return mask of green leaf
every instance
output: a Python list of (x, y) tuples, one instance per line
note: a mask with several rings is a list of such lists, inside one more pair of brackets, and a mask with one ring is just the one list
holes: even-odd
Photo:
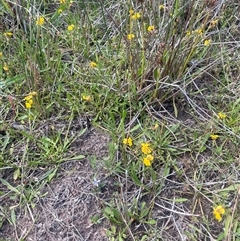
[(48, 179), (48, 182), (50, 182), (55, 175), (58, 169), (59, 168), (55, 168), (49, 175), (47, 179)]
[(155, 225), (156, 223), (157, 222), (153, 219), (150, 220), (146, 222), (151, 225)]
[(179, 203), (185, 202), (189, 200), (186, 198), (177, 198), (179, 199), (174, 199), (174, 202)]
[(139, 124), (135, 126), (128, 132), (130, 133), (135, 131), (139, 129), (141, 126), (140, 124)]
[(15, 211), (16, 210), (12, 209), (11, 214), (11, 220), (12, 224), (16, 227), (16, 216)]
[(73, 160), (78, 161), (80, 159), (82, 159), (86, 157), (83, 155), (79, 155), (77, 156), (64, 158), (58, 161), (58, 163), (61, 162)]
[(142, 186), (142, 184), (140, 180), (138, 179), (135, 167), (135, 165), (132, 165), (131, 170), (131, 175), (132, 179), (135, 183), (136, 184), (139, 186)]
[(21, 194), (19, 190), (11, 185), (5, 180), (1, 178), (0, 177), (0, 181), (1, 181), (3, 185), (7, 186), (8, 189), (18, 194), (19, 196)]
[(224, 192), (234, 191), (240, 189), (240, 184), (234, 184), (232, 185), (231, 185), (228, 187), (221, 189), (216, 190), (213, 192), (217, 193)]

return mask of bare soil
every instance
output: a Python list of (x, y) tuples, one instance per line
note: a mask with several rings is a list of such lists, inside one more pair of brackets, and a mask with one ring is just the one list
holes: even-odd
[(6, 219), (0, 231), (0, 238), (4, 240), (11, 240), (42, 241), (49, 241), (66, 240), (71, 241), (75, 240), (94, 241), (103, 241), (107, 240), (104, 227), (106, 225), (103, 221), (96, 225), (91, 221), (91, 217), (96, 216), (100, 213), (101, 204), (98, 197), (98, 189), (96, 180), (104, 178), (104, 172), (100, 166), (93, 170), (87, 157), (92, 158), (100, 159), (108, 155), (108, 148), (109, 138), (107, 135), (95, 130), (91, 130), (91, 133), (86, 136), (80, 143), (76, 142), (72, 148), (77, 149), (79, 154), (85, 154), (87, 158), (62, 163), (58, 169), (57, 177), (54, 177), (52, 182), (44, 186), (39, 195), (39, 199), (35, 202), (34, 206), (27, 206), (19, 208), (16, 212), (16, 225), (10, 225)]

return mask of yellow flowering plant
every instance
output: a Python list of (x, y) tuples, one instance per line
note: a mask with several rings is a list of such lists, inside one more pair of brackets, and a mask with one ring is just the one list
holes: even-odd
[(212, 140), (215, 140), (219, 138), (219, 135), (215, 134), (211, 134), (210, 136)]
[(133, 34), (128, 34), (127, 37), (127, 39), (131, 41), (131, 40), (135, 38), (135, 35)]
[(153, 155), (149, 154), (143, 158), (143, 164), (146, 166), (151, 166), (152, 163), (154, 159)]
[(89, 65), (92, 69), (93, 68), (97, 67), (97, 63), (93, 61), (91, 61)]
[(217, 19), (210, 21), (210, 28), (214, 28), (217, 24), (219, 20)]
[(123, 144), (126, 146), (132, 147), (133, 143), (133, 141), (131, 137), (127, 137), (129, 138), (124, 138), (123, 140)]
[(34, 103), (33, 99), (35, 95), (36, 96), (37, 96), (37, 92), (31, 92), (24, 98), (25, 104), (26, 109), (31, 109)]
[(205, 40), (204, 41), (204, 46), (208, 47), (210, 45), (211, 41), (211, 39), (207, 39)]
[(147, 29), (149, 33), (150, 31), (150, 33), (154, 31), (155, 27), (153, 25), (150, 25), (150, 27), (149, 25)]
[(89, 102), (91, 100), (91, 96), (89, 95), (83, 94), (82, 96), (82, 100)]
[(36, 21), (36, 25), (42, 26), (44, 24), (45, 20), (43, 16), (40, 16)]
[(221, 112), (218, 113), (218, 118), (221, 119), (225, 119), (227, 117), (225, 113)]
[(141, 150), (143, 154), (151, 154), (152, 153), (152, 149), (149, 143), (141, 143)]
[(131, 19), (135, 20), (140, 18), (141, 16), (142, 15), (138, 12), (136, 13), (135, 13), (131, 15)]
[(9, 72), (9, 67), (6, 62), (5, 64), (4, 62), (3, 69), (3, 70), (7, 72), (8, 70)]
[(4, 35), (5, 37), (9, 37), (13, 36), (13, 33), (11, 32), (5, 32)]
[(69, 31), (73, 31), (73, 30), (75, 27), (75, 25), (73, 24), (69, 25), (68, 24), (67, 30)]
[(216, 220), (220, 222), (222, 219), (222, 217), (225, 213), (225, 208), (221, 205), (219, 205), (214, 208), (213, 209), (213, 214)]
[(159, 10), (164, 10), (165, 8), (166, 7), (162, 4), (160, 5), (159, 6)]

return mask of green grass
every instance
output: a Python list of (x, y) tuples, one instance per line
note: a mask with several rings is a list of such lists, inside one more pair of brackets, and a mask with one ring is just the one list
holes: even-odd
[[(109, 240), (169, 240), (176, 236), (178, 240), (240, 240), (239, 179), (240, 108), (239, 89), (240, 66), (238, 1), (230, 1), (224, 4), (217, 3), (211, 7), (205, 4), (215, 1), (195, 1), (187, 0), (159, 1), (139, 3), (135, 1), (73, 1), (72, 7), (69, 0), (64, 4), (48, 1), (20, 1), (23, 6), (13, 13), (10, 1), (1, 0), (0, 15), (2, 22), (0, 34), (0, 144), (1, 198), (8, 199), (7, 203), (1, 204), (1, 220), (7, 220), (15, 226), (15, 208), (21, 205), (34, 205), (34, 199), (40, 197), (40, 189), (48, 182), (55, 178), (59, 164), (75, 158), (84, 158), (78, 153), (69, 153), (69, 147), (77, 137), (69, 135), (71, 123), (79, 116), (91, 116), (93, 125), (109, 133), (112, 141), (109, 145), (109, 157), (101, 162), (109, 178), (116, 181), (116, 185), (121, 187), (110, 196), (111, 201), (102, 204), (102, 217), (110, 223), (107, 232)], [(141, 150), (141, 143), (149, 142), (152, 149), (151, 154), (154, 158), (150, 167), (143, 165), (143, 158), (147, 157)], [(24, 184), (33, 172), (40, 172), (44, 174), (41, 180), (37, 180), (30, 191)], [(221, 204), (226, 210), (220, 222), (214, 219), (213, 208)], [(24, 99), (32, 91), (37, 92), (30, 109), (26, 108)], [(51, 123), (46, 136), (41, 136), (41, 128), (46, 122)], [(132, 137), (133, 146), (124, 145), (122, 139)], [(130, 10), (140, 14), (139, 19), (133, 19), (130, 14)], [(36, 21), (42, 15), (45, 20), (43, 25), (36, 25)], [(69, 123), (62, 129), (56, 129), (56, 123)], [(218, 118), (218, 112), (226, 114), (225, 118)], [(219, 135), (215, 141), (210, 138), (212, 134)], [(72, 31), (67, 30), (70, 24), (75, 25)], [(128, 40), (128, 34), (134, 34), (134, 38)], [(96, 62), (95, 68), (90, 66), (90, 62)], [(148, 26), (154, 26), (153, 31), (148, 31)], [(3, 33), (12, 33), (11, 37)], [(161, 3), (165, 8), (158, 8)], [(93, 216), (92, 221), (97, 222)]]

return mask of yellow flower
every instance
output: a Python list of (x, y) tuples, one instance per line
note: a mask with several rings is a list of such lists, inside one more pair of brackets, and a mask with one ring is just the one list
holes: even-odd
[(63, 11), (60, 7), (57, 12), (59, 13), (57, 14), (61, 14)]
[(92, 69), (93, 68), (97, 67), (97, 63), (93, 61), (91, 61), (89, 65)]
[(186, 33), (187, 36), (190, 36), (191, 35), (191, 31), (189, 30), (187, 30)]
[(89, 95), (82, 95), (82, 99), (86, 101), (90, 101), (91, 100), (91, 96)]
[(219, 112), (218, 114), (218, 118), (221, 119), (225, 119), (227, 117), (225, 113)]
[(28, 110), (29, 109), (31, 108), (33, 104), (33, 100), (31, 99), (34, 98), (30, 95), (24, 98), (25, 102), (25, 106)]
[(25, 102), (25, 106), (28, 110), (29, 109), (33, 106), (28, 102)]
[(33, 104), (33, 100), (31, 98), (27, 103), (32, 106)]
[(147, 155), (144, 159), (143, 157), (143, 161), (144, 165), (149, 166), (151, 166), (152, 162), (154, 159), (155, 158), (151, 155)]
[(133, 144), (133, 141), (131, 137), (127, 137), (129, 138), (124, 138), (123, 140), (123, 144), (126, 145), (128, 145), (130, 148)]
[(151, 148), (149, 143), (142, 143), (141, 145), (141, 149), (144, 154), (150, 154), (152, 152), (152, 148)]
[(131, 18), (134, 20), (139, 19), (141, 16), (141, 14), (137, 12), (138, 13), (132, 14)]
[(4, 35), (5, 37), (9, 37), (13, 36), (13, 33), (11, 32), (5, 32)]
[(42, 16), (38, 18), (36, 22), (36, 25), (38, 25), (42, 26), (43, 25), (45, 20), (44, 17), (43, 18)]
[(216, 20), (212, 20), (210, 23), (210, 27), (213, 27), (211, 28), (215, 27), (219, 20), (217, 18)]
[(66, 1), (67, 0), (60, 0), (60, 4), (64, 4)]
[(34, 92), (30, 92), (29, 95), (36, 96), (37, 94), (37, 92), (33, 91)]
[(211, 39), (206, 39), (205, 41), (204, 39), (204, 44), (205, 46), (209, 46), (211, 42)]
[(154, 130), (158, 129), (159, 125), (157, 124), (156, 123), (154, 127), (151, 128)]
[(32, 99), (32, 95), (29, 95), (24, 98), (25, 101), (30, 101), (28, 100)]
[(162, 10), (164, 10), (165, 6), (161, 4), (160, 6), (159, 4), (159, 9)]
[(37, 92), (33, 91), (34, 92), (31, 92), (24, 98), (25, 102), (25, 107), (28, 109), (32, 108), (33, 102), (34, 104), (33, 97), (37, 95)]
[(8, 67), (7, 63), (4, 63), (3, 69), (5, 70), (3, 71), (9, 71), (9, 67)]
[(67, 29), (69, 30), (67, 31), (72, 31), (74, 28), (75, 27), (74, 24), (70, 24), (72, 25), (69, 25)]
[(215, 140), (219, 138), (219, 135), (215, 134), (211, 134), (210, 136), (212, 140)]
[(151, 25), (147, 28), (148, 32), (153, 32), (155, 28), (153, 25)]
[(0, 53), (0, 57), (1, 59), (3, 55), (1, 51)]
[(200, 35), (204, 34), (203, 33), (203, 29), (201, 28), (196, 30), (195, 29), (195, 33), (199, 34)]
[(129, 12), (130, 15), (133, 15), (134, 14), (134, 10), (132, 9), (130, 9)]
[(213, 209), (213, 214), (215, 218), (217, 221), (221, 221), (222, 219), (222, 215), (226, 214), (225, 213), (225, 210), (223, 206), (221, 205), (218, 206)]
[(130, 40), (131, 41), (134, 37), (135, 39), (135, 35), (133, 34), (128, 34), (127, 36), (128, 40)]

